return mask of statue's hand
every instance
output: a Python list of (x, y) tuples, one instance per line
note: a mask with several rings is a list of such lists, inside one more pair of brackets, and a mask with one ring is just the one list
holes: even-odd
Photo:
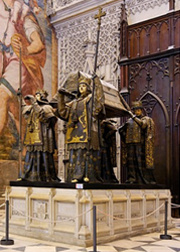
[(124, 128), (125, 125), (121, 125), (118, 129), (118, 132), (121, 134), (123, 132)]
[(128, 111), (129, 114), (131, 118), (134, 118), (136, 116), (131, 112), (133, 111)]
[(21, 90), (22, 89), (18, 88), (17, 95), (19, 98), (21, 95)]
[(92, 80), (94, 80), (97, 76), (97, 75), (94, 71), (92, 75)]
[(69, 97), (74, 99), (75, 97), (76, 99), (76, 95), (72, 93), (66, 89), (62, 87), (61, 88), (60, 87), (58, 91), (59, 93), (60, 94), (65, 95)]
[(65, 88), (62, 87), (58, 89), (58, 92), (61, 94), (65, 94), (67, 92)]

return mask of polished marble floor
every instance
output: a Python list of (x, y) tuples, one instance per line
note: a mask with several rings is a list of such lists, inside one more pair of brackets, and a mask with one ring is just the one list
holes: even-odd
[[(14, 240), (14, 245), (0, 245), (0, 252), (65, 252), (91, 252), (89, 251), (96, 252), (154, 252), (180, 252), (180, 228), (173, 228), (175, 229), (168, 230), (167, 233), (172, 239), (168, 240), (160, 239), (160, 235), (165, 233), (154, 233), (123, 239), (109, 243), (100, 245), (93, 249), (93, 247), (85, 248), (64, 244), (33, 239), (31, 238), (27, 238), (9, 234), (8, 240)], [(0, 232), (0, 239), (3, 240), (4, 233)]]

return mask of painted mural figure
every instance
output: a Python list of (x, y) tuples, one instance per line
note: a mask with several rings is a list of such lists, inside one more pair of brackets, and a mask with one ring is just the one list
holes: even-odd
[(21, 179), (32, 181), (47, 181), (45, 182), (54, 181), (58, 182), (61, 180), (57, 177), (56, 173), (53, 155), (56, 148), (55, 134), (54, 129), (57, 119), (55, 112), (52, 106), (48, 102), (47, 97), (48, 95), (46, 91), (42, 90), (38, 90), (35, 96), (31, 95), (25, 96), (25, 101), (30, 101), (30, 105), (23, 102), (22, 108), (22, 112), (27, 122), (27, 127), (24, 142), (25, 147), (26, 145), (26, 152), (24, 168), (24, 174)]
[(18, 131), (19, 127), (18, 108), (19, 110), (18, 100), (16, 95), (20, 84), (20, 68), (19, 64), (20, 50), (21, 49), (22, 64), (21, 69), (22, 95), (24, 96), (28, 94), (35, 94), (36, 90), (43, 87), (43, 79), (41, 67), (44, 67), (46, 57), (45, 44), (45, 40), (42, 32), (35, 16), (31, 11), (21, 20), (21, 12), (18, 12), (17, 20), (14, 23), (13, 17), (16, 0), (0, 0), (0, 48), (0, 87), (1, 101), (2, 101), (0, 109), (0, 136), (7, 123), (8, 112), (9, 112), (13, 115)]
[(142, 102), (138, 101), (133, 103), (132, 109), (133, 113), (129, 111), (131, 117), (124, 125), (119, 128), (119, 132), (121, 136), (122, 143), (123, 159), (124, 163), (127, 168), (127, 179), (126, 183), (135, 183), (152, 184), (156, 184), (153, 172), (154, 166), (154, 157), (153, 153), (154, 147), (154, 123), (152, 119), (148, 116), (144, 116)]
[(114, 172), (113, 167), (115, 167), (117, 166), (116, 153), (116, 133), (117, 131), (116, 122), (112, 120), (106, 120), (108, 119), (101, 121), (101, 132), (102, 136), (101, 145), (101, 176), (103, 179), (105, 183), (119, 183)]
[(88, 178), (90, 183), (102, 182), (100, 175), (100, 165), (101, 161), (100, 144), (99, 133), (100, 129), (99, 116), (103, 108), (104, 104), (104, 95), (101, 82), (98, 77), (95, 77), (95, 84), (94, 99), (92, 113), (92, 124), (90, 128), (91, 105), (92, 99), (91, 82), (92, 80), (83, 76), (79, 78), (78, 85), (78, 89), (77, 96), (78, 97), (67, 103), (65, 101), (66, 92), (63, 88), (59, 89), (58, 100), (58, 109), (59, 117), (67, 122), (67, 127), (65, 143), (67, 144), (69, 152), (69, 165), (67, 173), (67, 182), (73, 182), (71, 183), (82, 182), (86, 180), (85, 171), (88, 159), (87, 154), (89, 137), (91, 134), (90, 143), (90, 152), (88, 166)]
[(14, 3), (13, 20), (14, 23), (16, 23), (18, 19), (18, 15), (22, 16), (21, 17), (22, 22), (27, 15), (28, 14), (32, 11), (33, 12), (36, 14), (40, 13), (39, 12), (39, 9), (38, 4), (36, 0), (16, 0)]

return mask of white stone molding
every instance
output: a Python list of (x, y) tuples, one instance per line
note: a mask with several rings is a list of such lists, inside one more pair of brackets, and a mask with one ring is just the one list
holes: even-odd
[(169, 2), (169, 0), (126, 0), (125, 3), (126, 3), (129, 15), (133, 14), (134, 16), (137, 12), (141, 13), (143, 11), (147, 11), (151, 9), (153, 9), (158, 6), (159, 7), (163, 4), (168, 4)]
[[(111, 4), (116, 2), (117, 3), (121, 2), (118, 0), (87, 0), (46, 0), (46, 12), (47, 16), (53, 15), (52, 16), (52, 20), (54, 20), (53, 16), (55, 13), (59, 20), (61, 20), (71, 16), (75, 16), (83, 12), (91, 10), (100, 6), (103, 6)], [(123, 0), (120, 1), (123, 2)]]
[[(47, 16), (54, 15), (55, 13), (57, 17), (61, 20), (78, 14), (91, 9), (96, 8), (99, 6), (103, 6), (111, 4), (116, 2), (117, 3), (123, 3), (124, 1), (122, 0), (121, 2), (117, 0), (98, 0), (98, 4), (96, 0), (87, 0), (89, 1), (83, 0), (47, 0), (46, 9)], [(164, 5), (169, 5), (169, 0), (126, 0), (125, 3), (126, 3), (129, 16), (138, 14), (144, 12), (151, 12), (152, 17), (153, 15), (153, 10), (154, 10), (160, 7), (160, 12), (161, 10), (161, 6)], [(175, 10), (179, 10), (180, 6), (179, 1), (176, 1), (176, 3)], [(51, 20), (54, 20), (53, 16)]]
[(178, 10), (180, 10), (180, 1), (178, 0), (176, 0), (175, 4), (175, 8), (176, 12)]

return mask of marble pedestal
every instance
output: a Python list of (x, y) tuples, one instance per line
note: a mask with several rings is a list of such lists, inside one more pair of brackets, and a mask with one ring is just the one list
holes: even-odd
[(168, 226), (171, 225), (171, 195), (170, 190), (155, 186), (141, 188), (141, 186), (113, 185), (78, 184), (52, 183), (28, 183), (21, 181), (19, 182), (10, 182), (10, 186), (6, 188), (6, 200), (9, 200), (9, 227), (10, 233), (51, 241), (54, 241), (86, 247), (93, 245), (93, 205), (96, 205), (97, 240), (97, 244), (104, 243), (128, 236), (132, 236), (136, 234), (142, 234), (154, 231), (159, 231), (164, 225), (164, 213), (165, 207), (164, 202), (168, 200)]

